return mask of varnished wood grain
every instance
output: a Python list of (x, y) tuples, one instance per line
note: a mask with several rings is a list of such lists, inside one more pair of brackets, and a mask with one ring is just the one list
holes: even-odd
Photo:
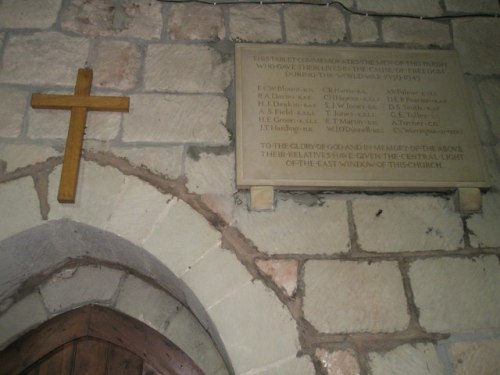
[(76, 347), (76, 352), (74, 368), (72, 375), (106, 375), (107, 365), (107, 357), (109, 346), (109, 344), (100, 340), (87, 339), (77, 342)]
[(130, 97), (103, 96), (81, 96), (61, 95), (43, 94), (37, 93), (32, 95), (31, 106), (36, 109), (70, 109), (73, 107), (84, 107), (88, 110), (97, 111), (124, 112), (129, 112)]
[(108, 353), (107, 374), (110, 375), (118, 374), (123, 375), (142, 375), (143, 360), (136, 355), (126, 350), (116, 346), (110, 346)]
[(74, 351), (75, 344), (72, 342), (65, 345), (55, 353), (47, 358), (47, 360), (41, 362), (38, 368), (38, 375), (67, 375), (71, 374), (73, 361)]

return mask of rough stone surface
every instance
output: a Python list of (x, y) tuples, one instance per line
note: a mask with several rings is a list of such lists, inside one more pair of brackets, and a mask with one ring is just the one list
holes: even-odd
[(285, 10), (285, 22), (287, 41), (291, 43), (321, 43), (336, 42), (345, 38), (346, 34), (346, 28), (344, 15), (337, 9), (333, 7), (316, 7), (304, 5), (292, 5)]
[(451, 42), (450, 29), (447, 24), (426, 20), (399, 18), (387, 18), (382, 21), (382, 34), (385, 42), (404, 43), (413, 45), (430, 46), (448, 46)]
[(192, 40), (217, 40), (224, 39), (225, 33), (223, 18), (223, 9), (218, 6), (203, 4), (172, 4), (169, 9), (167, 27), (170, 38), (174, 40), (181, 40), (185, 39)]
[[(346, 217), (347, 213), (346, 202), (338, 200), (327, 200), (323, 205), (310, 207), (306, 205), (296, 203), (291, 199), (279, 199), (275, 211), (271, 212), (249, 212), (247, 202), (240, 203), (235, 210), (236, 223), (244, 235), (253, 241), (260, 251), (270, 254), (300, 253), (309, 254), (334, 254), (348, 251), (349, 245), (349, 235)], [(319, 237), (317, 233), (323, 233)], [(305, 216), (309, 220), (304, 220)]]
[(55, 313), (83, 303), (94, 302), (109, 303), (117, 289), (119, 282), (123, 275), (122, 271), (98, 266), (86, 266), (75, 269), (67, 269), (60, 272), (40, 287), (40, 291), (47, 309), (51, 313)]
[(374, 20), (370, 17), (361, 16), (355, 15), (351, 15), (349, 23), (351, 34), (351, 41), (355, 43), (359, 43), (374, 42), (378, 40), (378, 29), (376, 24)]
[(500, 283), (500, 268), (498, 260), (495, 256), (487, 256), (470, 259), (446, 258), (418, 260), (411, 264), (409, 274), (414, 295), (415, 303), (420, 312), (419, 321), (423, 328), (429, 332), (456, 332), (464, 330), (474, 330), (500, 328), (500, 301), (498, 287)]
[(316, 349), (315, 356), (321, 363), (323, 367), (328, 375), (359, 375), (360, 371), (358, 363), (356, 358), (354, 354), (349, 351), (339, 351), (329, 352), (323, 349)]
[(456, 19), (452, 21), (454, 40), (454, 45), (459, 54), (463, 69), (465, 73), (480, 74), (500, 74), (500, 39), (490, 37), (500, 33), (500, 19), (483, 19), (477, 18), (475, 19)]
[(201, 197), (204, 204), (206, 204), (208, 208), (219, 214), (228, 224), (234, 224), (234, 219), (233, 215), (235, 204), (235, 200), (233, 196), (213, 194), (206, 194)]
[(450, 353), (455, 375), (468, 375), (472, 374), (477, 375), (494, 375), (500, 373), (500, 340), (489, 340), (470, 342), (460, 342), (452, 344), (450, 349)]
[(373, 353), (369, 353), (369, 366), (372, 370), (371, 375), (398, 375), (403, 373), (406, 375), (444, 375), (444, 368), (439, 359), (436, 351), (433, 345), (420, 343), (413, 345), (408, 344), (400, 346), (395, 349), (383, 354)]
[(6, 88), (0, 87), (0, 118), (2, 119), (2, 123), (0, 127), (0, 137), (11, 138), (17, 137), (21, 132), (23, 121), (24, 110), (28, 104), (27, 102), (28, 94), (27, 92), (13, 88)]
[(182, 308), (173, 318), (165, 331), (165, 335), (172, 341), (196, 363), (203, 371), (207, 375), (229, 375), (222, 358), (215, 347), (211, 338), (194, 316), (187, 309)]
[(136, 141), (179, 143), (202, 143), (212, 145), (224, 145), (229, 143), (229, 134), (225, 126), (228, 103), (226, 99), (219, 96), (205, 95), (201, 96), (183, 95), (168, 95), (146, 94), (144, 95), (131, 95), (131, 104), (130, 113), (125, 116), (123, 125), (124, 131), (123, 138), (124, 142), (138, 142)]
[(256, 369), (253, 369), (243, 374), (244, 375), (284, 375), (282, 374), (291, 375), (315, 375), (316, 373), (314, 367), (309, 358), (305, 356), (296, 358), (298, 357), (293, 356), (293, 357), (285, 359), (264, 367)]
[(116, 89), (127, 90), (135, 88), (138, 82), (138, 77), (141, 66), (141, 51), (137, 45), (124, 41), (100, 40), (97, 45), (97, 49), (95, 63), (93, 64), (94, 76), (93, 84), (98, 87), (103, 87)]
[(0, 4), (0, 28), (38, 28), (42, 29), (51, 27), (55, 23), (61, 3), (61, 0), (26, 0), (22, 1), (14, 0), (3, 0)]
[(304, 313), (305, 318), (321, 332), (332, 333), (365, 332), (393, 332), (403, 330), (408, 326), (409, 319), (401, 275), (396, 262), (383, 261), (375, 263), (347, 261), (308, 261), (305, 266), (304, 284), (305, 282)]
[(369, 11), (381, 13), (387, 13), (406, 14), (424, 16), (438, 16), (442, 14), (442, 9), (439, 3), (439, 0), (430, 0), (408, 1), (380, 0), (375, 1), (371, 0), (357, 0), (357, 9), (361, 11)]
[(55, 32), (38, 32), (30, 34), (11, 35), (4, 51), (2, 68), (0, 72), (0, 82), (27, 84), (31, 85), (35, 84), (64, 85), (74, 87), (78, 67), (83, 67), (86, 63), (89, 46), (89, 41), (83, 38), (69, 36)]
[(279, 7), (275, 6), (243, 5), (238, 5), (230, 8), (230, 21), (229, 25), (230, 31), (230, 38), (235, 41), (258, 42), (276, 42), (282, 40), (281, 32), (280, 17), (278, 11)]
[(473, 247), (496, 247), (500, 246), (500, 232), (498, 228), (500, 227), (500, 195), (494, 193), (482, 194), (483, 208), (481, 213), (475, 214), (468, 219), (467, 220), (467, 227), (469, 231), (470, 242)]
[(295, 292), (297, 287), (298, 269), (298, 261), (293, 259), (289, 260), (268, 260), (258, 259), (256, 262), (257, 267), (268, 276), (282, 289), (291, 297)]
[[(240, 374), (255, 368), (266, 366), (296, 355), (298, 348), (298, 340), (295, 322), (273, 293), (258, 281), (253, 283), (249, 283), (210, 308), (208, 312), (226, 346), (228, 354), (232, 361), (235, 373)], [(272, 337), (272, 340), (262, 340), (267, 337)]]
[(363, 250), (377, 252), (395, 252), (433, 250), (455, 250), (463, 246), (463, 226), (459, 215), (454, 209), (452, 202), (439, 198), (420, 196), (412, 197), (376, 198), (358, 199), (353, 202), (353, 209), (359, 244)]
[(209, 92), (222, 93), (229, 84), (231, 80), (232, 70), (232, 61), (228, 60), (224, 61), (219, 53), (214, 49), (208, 46), (192, 45), (149, 45), (146, 55), (144, 84), (146, 90), (153, 91), (198, 92)]
[(38, 145), (26, 144), (5, 144), (0, 150), (0, 160), (4, 160), (7, 164), (6, 168), (6, 172), (10, 172), (36, 163), (42, 162), (51, 157), (60, 156), (61, 154), (51, 147)]
[(186, 185), (190, 191), (199, 194), (208, 194), (231, 195), (236, 192), (235, 182), (235, 160), (234, 153), (219, 155), (204, 152), (199, 155), (199, 159), (187, 158), (185, 163), (186, 175), (188, 181)]
[(170, 320), (182, 306), (178, 301), (168, 294), (161, 290), (153, 287), (149, 284), (129, 274), (121, 287), (115, 307), (117, 309), (143, 322), (158, 331), (162, 332)]
[(161, 2), (155, 1), (139, 2), (134, 0), (127, 0), (119, 1), (118, 6), (114, 0), (71, 0), (69, 4), (65, 7), (62, 13), (61, 26), (63, 30), (82, 34), (90, 36), (105, 36), (112, 35), (145, 39), (149, 40), (154, 39), (159, 39), (162, 27), (162, 6)]
[(195, 211), (184, 202), (174, 198), (151, 230), (150, 234), (143, 240), (143, 247), (154, 255), (169, 268), (172, 272), (178, 276), (182, 275), (210, 249), (217, 245), (220, 241), (220, 233), (211, 227), (204, 218)]
[(496, 12), (500, 12), (500, 6), (497, 0), (477, 0), (473, 1), (467, 0), (445, 0), (445, 6), (448, 11), (461, 12), (483, 13)]
[(4, 314), (0, 316), (0, 350), (13, 339), (15, 338), (15, 335), (26, 331), (37, 326), (47, 320), (48, 316), (43, 304), (40, 294), (36, 293), (32, 293), (19, 301), (8, 310)]
[(500, 80), (489, 80), (485, 81), (482, 81), (479, 86), (481, 95), (483, 99), (488, 117), (492, 126), (492, 131), (495, 136), (500, 139), (500, 105), (499, 107), (500, 99)]
[(33, 181), (31, 177), (20, 178), (0, 185), (0, 212), (0, 240), (35, 226), (41, 224), (42, 220), (39, 207), (39, 201), (35, 190)]

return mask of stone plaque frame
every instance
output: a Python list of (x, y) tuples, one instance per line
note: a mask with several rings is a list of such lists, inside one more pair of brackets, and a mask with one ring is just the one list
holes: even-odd
[(490, 185), (460, 66), (456, 52), (447, 50), (411, 50), (403, 49), (247, 44), (237, 44), (235, 53), (236, 95), (236, 180), (238, 188), (249, 188), (255, 186), (268, 186), (280, 189), (311, 190), (440, 191), (460, 188), (486, 188)]

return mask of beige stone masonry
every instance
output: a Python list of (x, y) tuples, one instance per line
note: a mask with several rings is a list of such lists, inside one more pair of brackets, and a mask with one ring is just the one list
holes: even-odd
[(25, 0), (21, 1), (17, 0), (3, 0), (0, 4), (0, 28), (29, 28), (44, 29), (49, 28), (55, 23), (61, 3), (61, 0)]
[(357, 360), (355, 356), (352, 352), (348, 351), (339, 351), (329, 352), (324, 349), (316, 349), (315, 356), (321, 363), (323, 367), (328, 375), (360, 375), (360, 369)]
[(230, 38), (237, 42), (279, 42), (282, 38), (281, 31), (280, 18), (278, 12), (279, 6), (244, 5), (231, 6), (229, 17)]
[(323, 43), (336, 42), (344, 39), (346, 35), (346, 28), (344, 14), (334, 7), (316, 7), (304, 5), (292, 5), (285, 9), (285, 22), (287, 42), (292, 43), (299, 43), (303, 44), (312, 43)]
[(187, 157), (185, 164), (186, 176), (188, 180), (186, 186), (192, 192), (199, 194), (233, 195), (236, 191), (235, 182), (235, 160), (234, 153), (218, 155), (209, 153), (202, 152), (197, 160)]
[(225, 145), (229, 143), (229, 134), (225, 126), (228, 103), (224, 97), (211, 95), (170, 95), (148, 94), (131, 95), (131, 104), (130, 113), (124, 116), (123, 126), (124, 130), (123, 141), (130, 142), (201, 143), (212, 145)]
[(407, 0), (396, 1), (390, 0), (379, 0), (375, 1), (371, 0), (357, 0), (357, 9), (361, 11), (371, 11), (381, 13), (385, 13), (406, 14), (422, 16), (438, 16), (442, 14), (442, 10), (438, 0), (421, 0), (417, 1)]
[(222, 93), (229, 84), (232, 76), (232, 61), (223, 61), (221, 54), (211, 47), (199, 45), (160, 44), (148, 46), (146, 54), (144, 84), (146, 91), (168, 91), (188, 93)]
[(304, 274), (305, 291), (304, 304), (304, 317), (317, 329), (321, 332), (330, 333), (379, 332), (392, 332), (405, 330), (409, 323), (406, 301), (401, 275), (396, 262), (385, 261), (370, 263), (366, 262), (344, 261), (313, 260), (306, 262)]
[(194, 4), (170, 4), (167, 25), (169, 35), (172, 40), (217, 40), (224, 39), (225, 33), (223, 14), (223, 8), (219, 6), (192, 3)]
[(84, 67), (88, 57), (89, 41), (83, 38), (69, 36), (56, 32), (38, 32), (29, 34), (11, 35), (5, 47), (2, 68), (0, 72), (0, 82), (34, 85), (62, 85), (74, 87), (77, 69)]
[(355, 15), (350, 16), (349, 26), (351, 33), (351, 41), (355, 43), (362, 43), (373, 42), (377, 41), (378, 37), (378, 31), (377, 26), (374, 20), (370, 17), (361, 16)]
[(0, 150), (0, 160), (7, 162), (6, 172), (11, 172), (19, 168), (26, 167), (30, 165), (42, 162), (51, 157), (59, 156), (62, 154), (51, 147), (28, 144), (5, 144)]
[(258, 259), (255, 263), (263, 273), (269, 276), (276, 285), (286, 292), (288, 296), (292, 296), (295, 292), (297, 287), (298, 271), (298, 261), (294, 259), (286, 260), (270, 260)]
[(412, 45), (423, 46), (446, 46), (451, 43), (450, 30), (448, 24), (426, 20), (399, 18), (387, 18), (382, 21), (382, 34), (385, 42), (403, 43)]
[(467, 0), (445, 0), (445, 6), (448, 11), (461, 12), (485, 13), (490, 12), (500, 12), (500, 7), (498, 1), (494, 0), (477, 0), (473, 1)]
[(500, 356), (498, 355), (500, 352), (500, 340), (496, 339), (488, 340), (465, 342), (458, 342), (451, 345), (450, 353), (455, 375), (468, 375), (472, 374), (477, 375), (493, 375), (500, 371)]
[(25, 109), (28, 104), (28, 99), (29, 93), (26, 91), (13, 88), (4, 87), (0, 87), (0, 117), (2, 120), (2, 124), (0, 127), (0, 137), (11, 138), (17, 138), (21, 132), (23, 121), (23, 117)]
[(484, 195), (483, 196), (483, 208), (481, 213), (475, 214), (467, 220), (467, 227), (469, 231), (470, 241), (472, 246), (477, 248), (486, 247), (496, 247), (500, 246), (500, 194), (489, 193)]
[(482, 81), (479, 85), (480, 92), (485, 104), (488, 117), (490, 121), (493, 134), (500, 140), (500, 80), (485, 80), (487, 81)]
[(241, 375), (284, 375), (282, 374), (291, 375), (315, 375), (316, 373), (313, 365), (310, 359), (306, 356), (298, 357), (294, 356), (273, 364), (256, 369), (251, 370)]
[(452, 201), (431, 197), (417, 196), (409, 197), (390, 197), (384, 198), (378, 197), (357, 199), (353, 201), (353, 208), (355, 224), (357, 229), (359, 245), (364, 251), (379, 252), (394, 252), (436, 250), (456, 250), (463, 246), (463, 228), (460, 216), (455, 210)]
[(416, 306), (419, 311), (419, 322), (424, 329), (429, 332), (444, 332), (476, 331), (487, 329), (498, 329), (500, 325), (500, 301), (498, 291), (498, 285), (500, 285), (500, 266), (496, 256), (486, 256), (471, 259), (445, 258), (418, 260), (411, 264), (409, 274)]

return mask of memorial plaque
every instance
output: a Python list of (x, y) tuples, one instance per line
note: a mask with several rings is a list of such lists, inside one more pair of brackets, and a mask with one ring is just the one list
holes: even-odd
[(238, 44), (236, 48), (237, 184), (241, 189), (256, 186), (273, 186), (281, 189), (438, 190), (466, 187), (489, 187), (489, 182), (482, 158), (480, 145), (466, 93), (458, 57), (454, 51), (384, 49)]

